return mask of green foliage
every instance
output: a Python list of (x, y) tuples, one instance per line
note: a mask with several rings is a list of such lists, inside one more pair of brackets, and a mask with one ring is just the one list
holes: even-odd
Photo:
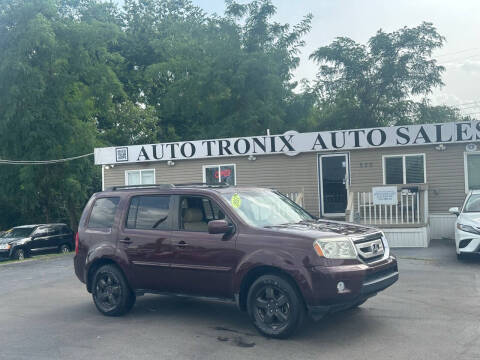
[(384, 126), (410, 122), (417, 117), (420, 110), (415, 98), (428, 96), (435, 87), (443, 86), (441, 75), (444, 70), (431, 56), (433, 51), (443, 45), (444, 39), (430, 22), (411, 28), (405, 27), (390, 34), (380, 30), (369, 41), (367, 45), (359, 44), (348, 38), (338, 38), (329, 45), (319, 48), (310, 57), (320, 65), (316, 83), (313, 90), (318, 94), (317, 122), (328, 128), (337, 123), (337, 128), (361, 127)]
[[(380, 30), (365, 46), (346, 38), (338, 38), (332, 44), (320, 48), (311, 56), (319, 65), (318, 79), (313, 85), (304, 80), (301, 87), (292, 79), (293, 70), (299, 65), (299, 53), (304, 44), (302, 38), (310, 29), (312, 16), (307, 14), (300, 23), (293, 26), (272, 21), (277, 10), (270, 0), (253, 0), (248, 3), (226, 0), (227, 8), (223, 16), (207, 14), (187, 0), (125, 0), (122, 9), (117, 3), (98, 0), (0, 0), (0, 159), (39, 160), (64, 158), (89, 153), (97, 146), (122, 145), (260, 134), (270, 129), (273, 134), (292, 129), (300, 131), (361, 127), (417, 122), (455, 121), (460, 117), (458, 111), (445, 106), (432, 107), (426, 98), (433, 88), (442, 85), (441, 76), (444, 69), (431, 58), (432, 51), (442, 45), (444, 40), (430, 23), (389, 33)], [(64, 221), (75, 227), (85, 202), (101, 185), (100, 169), (89, 158), (60, 164), (28, 166), (0, 165), (0, 228), (26, 223)]]

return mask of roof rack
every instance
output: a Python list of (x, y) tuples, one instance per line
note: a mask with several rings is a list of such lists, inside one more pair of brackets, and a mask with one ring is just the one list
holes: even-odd
[(148, 185), (134, 185), (116, 186), (110, 187), (105, 189), (104, 191), (116, 191), (120, 190), (139, 189), (170, 189), (174, 187), (174, 185), (172, 184), (150, 184)]
[(224, 182), (216, 184), (198, 183), (190, 183), (168, 184), (157, 184), (139, 185), (135, 185), (115, 186), (107, 188), (103, 191), (114, 191), (134, 189), (163, 189), (161, 190), (183, 187), (205, 187), (210, 188), (229, 187), (230, 185)]
[(230, 186), (228, 183), (222, 182), (217, 184), (198, 183), (187, 183), (171, 184), (175, 187), (210, 187), (214, 188), (219, 187), (228, 187)]

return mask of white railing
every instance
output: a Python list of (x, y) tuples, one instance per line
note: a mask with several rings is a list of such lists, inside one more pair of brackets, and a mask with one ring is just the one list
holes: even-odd
[(355, 192), (356, 206), (353, 216), (353, 221), (365, 224), (383, 225), (381, 224), (396, 225), (420, 224), (424, 222), (424, 215), (421, 209), (421, 199), (420, 192), (398, 191), (398, 201), (397, 205), (373, 205), (373, 197), (371, 192)]
[(304, 189), (302, 188), (286, 186), (285, 187), (277, 188), (275, 189), (299, 205), (303, 207), (304, 205)]

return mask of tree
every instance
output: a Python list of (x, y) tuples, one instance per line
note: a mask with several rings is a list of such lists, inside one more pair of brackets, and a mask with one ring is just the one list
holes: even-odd
[[(101, 22), (92, 17), (84, 16), (82, 10), (93, 10), (98, 4), (72, 1), (58, 2), (51, 0), (22, 1), (18, 0), (2, 0), (0, 4), (0, 108), (0, 157), (5, 159), (39, 160), (63, 158), (90, 153), (98, 142), (96, 138), (98, 120), (106, 110), (112, 108), (115, 98), (123, 96), (122, 86), (108, 64), (116, 59), (109, 49), (119, 35), (119, 29), (114, 25)], [(63, 164), (26, 166), (1, 165), (0, 175), (2, 207), (7, 213), (22, 214), (14, 220), (7, 218), (8, 225), (23, 222), (33, 222), (68, 221), (72, 227), (76, 227), (82, 207), (94, 189), (99, 189), (98, 169), (93, 168), (91, 158)]]
[(380, 30), (369, 40), (367, 45), (361, 45), (351, 39), (343, 37), (338, 38), (329, 45), (317, 49), (310, 57), (320, 65), (315, 85), (311, 90), (318, 94), (317, 120), (325, 127), (332, 127), (335, 123), (336, 128), (384, 126), (410, 122), (417, 110), (417, 102), (413, 99), (425, 97), (435, 88), (443, 85), (441, 75), (444, 70), (431, 56), (433, 51), (443, 45), (444, 39), (431, 23), (425, 22), (418, 26), (411, 28), (405, 27), (390, 34)]

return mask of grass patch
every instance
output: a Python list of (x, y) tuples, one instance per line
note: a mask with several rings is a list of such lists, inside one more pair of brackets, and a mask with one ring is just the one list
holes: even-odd
[(0, 266), (8, 265), (18, 263), (23, 263), (35, 261), (44, 260), (61, 257), (70, 255), (72, 254), (71, 252), (66, 254), (61, 253), (57, 253), (43, 254), (35, 255), (24, 260), (9, 259), (0, 261)]

